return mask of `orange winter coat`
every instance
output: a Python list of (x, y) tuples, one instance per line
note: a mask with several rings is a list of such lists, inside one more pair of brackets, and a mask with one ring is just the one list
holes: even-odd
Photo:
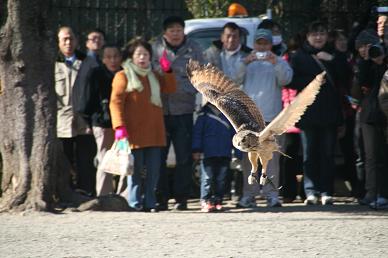
[[(112, 121), (112, 126), (114, 129), (120, 126), (126, 126), (131, 149), (135, 149), (147, 147), (158, 147), (165, 146), (166, 144), (165, 128), (162, 107), (156, 106), (150, 102), (151, 90), (147, 76), (142, 77), (142, 76), (137, 75), (144, 88), (141, 92), (135, 90), (131, 92), (126, 92), (127, 80), (124, 70), (116, 73), (112, 83), (112, 90), (110, 102), (110, 109)], [(155, 72), (155, 75), (159, 82), (160, 86), (161, 92), (166, 93), (173, 93), (176, 89), (176, 81), (174, 73), (167, 73), (160, 75)]]

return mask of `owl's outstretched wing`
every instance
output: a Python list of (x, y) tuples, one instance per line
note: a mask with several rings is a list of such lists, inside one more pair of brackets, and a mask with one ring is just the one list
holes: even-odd
[(299, 121), (301, 117), (305, 112), (308, 106), (312, 104), (315, 101), (316, 97), (320, 90), (321, 86), (325, 81), (324, 78), (326, 72), (321, 72), (323, 73), (317, 75), (296, 97), (291, 104), (281, 111), (275, 118), (259, 135), (259, 141), (263, 141), (274, 135), (279, 135), (283, 133), (288, 129), (293, 126)]
[(197, 61), (189, 60), (187, 67), (187, 74), (192, 84), (205, 98), (208, 101), (217, 107), (229, 120), (237, 132), (241, 130), (249, 130), (259, 132), (264, 128), (265, 124), (262, 116), (259, 110), (253, 101), (241, 90), (237, 84), (227, 77), (217, 68), (211, 64), (201, 65)]

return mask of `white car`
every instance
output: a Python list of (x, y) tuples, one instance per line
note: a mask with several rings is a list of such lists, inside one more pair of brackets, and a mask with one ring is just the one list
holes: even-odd
[(219, 39), (224, 25), (229, 22), (234, 22), (240, 27), (242, 32), (241, 39), (244, 44), (253, 49), (254, 37), (257, 30), (258, 25), (261, 23), (262, 19), (257, 17), (249, 17), (245, 18), (237, 17), (227, 17), (225, 18), (213, 18), (195, 19), (185, 20), (185, 33), (187, 37), (196, 40), (202, 47), (205, 51), (211, 44), (215, 40)]

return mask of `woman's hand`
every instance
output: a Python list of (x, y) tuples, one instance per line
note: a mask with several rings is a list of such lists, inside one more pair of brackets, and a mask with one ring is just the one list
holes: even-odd
[(169, 59), (167, 57), (167, 52), (168, 51), (164, 50), (162, 56), (159, 60), (160, 68), (161, 66), (162, 71), (168, 73), (166, 72), (171, 72), (171, 63)]
[(128, 138), (128, 134), (125, 126), (120, 126), (115, 129), (115, 140), (119, 140), (123, 139)]

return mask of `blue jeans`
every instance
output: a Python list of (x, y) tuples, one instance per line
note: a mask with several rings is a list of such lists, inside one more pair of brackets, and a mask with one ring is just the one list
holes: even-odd
[(221, 204), (222, 202), (225, 190), (225, 181), (228, 173), (230, 158), (226, 157), (213, 157), (204, 159), (201, 165), (201, 201), (210, 201), (212, 194), (212, 185), (214, 182), (214, 198), (215, 203)]
[(192, 142), (193, 114), (185, 114), (183, 115), (170, 115), (164, 116), (165, 125), (166, 129), (167, 145), (162, 154), (162, 163), (158, 188), (158, 193), (162, 202), (168, 202), (170, 190), (169, 192), (166, 164), (167, 157), (169, 148), (172, 142), (175, 151), (176, 163), (176, 167), (173, 176), (173, 189), (171, 189), (174, 197), (177, 203), (185, 203), (189, 197), (191, 192), (192, 170), (192, 149), (191, 151)]
[(329, 196), (333, 196), (333, 191), (335, 167), (335, 161), (334, 157), (337, 132), (337, 127), (333, 125), (331, 126), (311, 126), (302, 130), (301, 135), (303, 150), (303, 160), (304, 182), (304, 188), (307, 196), (314, 195)]
[[(132, 176), (128, 176), (129, 201), (129, 205), (133, 208), (155, 208), (156, 200), (155, 193), (155, 189), (158, 181), (160, 168), (161, 147), (145, 147), (147, 148), (134, 149), (132, 152), (134, 156), (134, 171)], [(146, 169), (146, 175), (144, 185), (144, 205), (141, 197), (142, 176), (144, 168)]]

